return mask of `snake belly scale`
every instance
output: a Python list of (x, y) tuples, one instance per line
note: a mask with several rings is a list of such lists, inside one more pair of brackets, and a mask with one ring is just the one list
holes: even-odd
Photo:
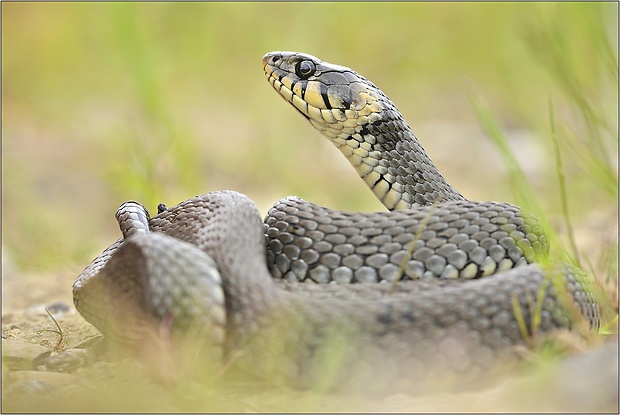
[[(133, 201), (122, 205), (117, 215), (124, 237), (108, 248), (83, 271), (74, 284), (74, 303), (82, 315), (110, 338), (132, 344), (141, 334), (140, 327), (165, 323), (180, 332), (199, 327), (217, 356), (223, 357), (241, 349), (240, 367), (293, 386), (311, 387), (325, 369), (331, 349), (340, 350), (341, 373), (335, 379), (350, 382), (352, 373), (380, 376), (392, 390), (411, 390), (434, 370), (456, 372), (463, 381), (482, 373), (501, 357), (512, 357), (511, 347), (522, 343), (528, 334), (573, 326), (576, 319), (586, 319), (592, 327), (598, 327), (598, 306), (581, 271), (564, 264), (544, 268), (530, 263), (546, 259), (549, 244), (536, 218), (507, 203), (469, 201), (449, 185), (431, 161), (392, 102), (376, 86), (349, 68), (326, 63), (312, 56), (293, 52), (272, 52), (262, 58), (267, 81), (319, 131), (337, 146), (389, 211), (372, 213), (334, 211), (292, 196), (278, 201), (262, 222), (254, 203), (245, 196), (231, 191), (214, 192), (192, 198), (151, 218), (143, 207)], [(518, 321), (525, 321), (526, 333)]]

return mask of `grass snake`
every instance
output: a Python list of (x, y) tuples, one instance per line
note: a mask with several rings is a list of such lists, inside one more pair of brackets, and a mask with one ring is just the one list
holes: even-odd
[(179, 333), (195, 333), (215, 362), (232, 357), (243, 368), (278, 383), (309, 388), (328, 377), (333, 384), (369, 389), (381, 388), (410, 390), (452, 372), (461, 384), (489, 371), (497, 361), (514, 358), (513, 346), (523, 344), (529, 336), (559, 328), (573, 328), (582, 321), (598, 327), (598, 306), (589, 288), (591, 281), (572, 265), (547, 263), (548, 242), (536, 218), (507, 203), (468, 201), (442, 177), (393, 103), (374, 84), (347, 67), (330, 64), (310, 55), (292, 52), (273, 52), (262, 57), (265, 74), (272, 87), (345, 155), (351, 164), (389, 211), (372, 213), (335, 211), (292, 196), (275, 203), (263, 222), (253, 201), (234, 191), (210, 192), (169, 208), (161, 207), (152, 219), (141, 204), (126, 201), (116, 213), (124, 236), (98, 256), (78, 277), (73, 287), (74, 303), (81, 314), (111, 340), (134, 345), (153, 335), (171, 339)]

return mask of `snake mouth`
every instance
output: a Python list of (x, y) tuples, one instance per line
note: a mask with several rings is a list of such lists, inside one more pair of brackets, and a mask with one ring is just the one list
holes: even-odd
[(304, 117), (307, 121), (311, 122), (310, 116), (303, 111), (297, 107), (293, 101), (293, 97), (296, 95), (282, 82), (281, 83), (281, 78), (277, 76), (276, 70), (266, 61), (267, 55), (263, 59), (264, 67), (264, 71), (269, 83), (284, 100), (291, 104), (296, 111)]
[(295, 107), (295, 108), (299, 114), (301, 114), (308, 122), (312, 122), (311, 121), (310, 117), (302, 112), (302, 111)]
[[(302, 111), (293, 105), (294, 109), (309, 122), (311, 123), (311, 118)], [(283, 99), (285, 99), (284, 97)]]

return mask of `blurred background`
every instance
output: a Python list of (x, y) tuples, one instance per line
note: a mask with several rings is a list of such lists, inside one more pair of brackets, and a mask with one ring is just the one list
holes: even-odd
[(70, 294), (70, 284), (89, 262), (120, 235), (113, 214), (122, 201), (135, 199), (155, 213), (157, 203), (173, 204), (210, 190), (231, 189), (247, 194), (264, 214), (276, 200), (291, 194), (336, 209), (370, 211), (383, 209), (342, 155), (274, 92), (261, 71), (262, 54), (275, 50), (304, 51), (329, 62), (349, 66), (375, 83), (394, 101), (448, 181), (470, 199), (521, 202), (512, 183), (510, 165), (489, 137), (497, 127), (556, 231), (564, 237), (566, 232), (553, 137), (558, 139), (570, 211), (580, 249), (593, 249), (592, 262), (607, 254), (607, 265), (617, 263), (618, 58), (618, 3), (337, 3), (2, 3), (2, 257), (5, 276), (54, 274)]

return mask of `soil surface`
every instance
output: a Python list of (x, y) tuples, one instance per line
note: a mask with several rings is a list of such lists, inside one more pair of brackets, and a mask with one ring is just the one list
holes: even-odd
[[(71, 286), (79, 270), (47, 275), (12, 275), (10, 269), (5, 269), (3, 281), (2, 339), (2, 367), (3, 373), (2, 412), (77, 412), (194, 411), (209, 412), (382, 411), (539, 411), (618, 412), (618, 345), (614, 339), (603, 341), (595, 347), (590, 346), (557, 363), (535, 366), (528, 370), (509, 376), (485, 389), (456, 393), (439, 393), (424, 397), (396, 394), (378, 397), (344, 396), (327, 393), (301, 392), (267, 386), (258, 382), (243, 380), (224, 381), (207, 384), (197, 381), (176, 382), (156, 376), (136, 358), (110, 358), (110, 354), (99, 350), (105, 345), (100, 334), (78, 314), (72, 303)], [(62, 337), (52, 319), (47, 315), (46, 308), (60, 325)]]

